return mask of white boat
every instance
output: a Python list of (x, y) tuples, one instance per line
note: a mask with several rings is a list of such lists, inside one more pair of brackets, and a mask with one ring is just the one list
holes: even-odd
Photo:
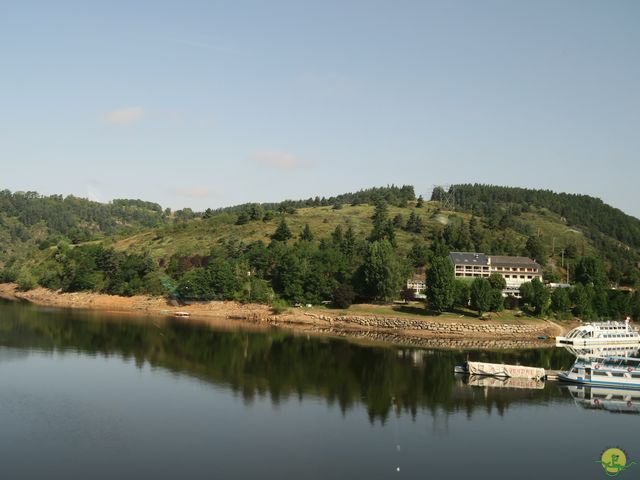
[(557, 375), (559, 380), (575, 383), (587, 385), (622, 388), (631, 388), (640, 389), (640, 358), (611, 356), (607, 357), (589, 356), (582, 356), (577, 358), (570, 370), (566, 372), (561, 372)]
[(494, 364), (490, 363), (466, 361), (464, 365), (455, 367), (453, 372), (474, 375), (480, 375), (500, 377), (539, 379), (545, 378), (546, 374), (545, 370), (542, 368), (530, 367), (518, 365)]
[(576, 346), (589, 346), (623, 344), (640, 344), (640, 333), (632, 326), (631, 326), (628, 318), (623, 322), (614, 321), (586, 323), (568, 332), (566, 336), (561, 336), (556, 338), (556, 345), (561, 346), (567, 345)]
[(614, 413), (621, 413), (640, 414), (640, 392), (626, 389), (599, 387), (572, 385), (567, 387), (576, 404), (586, 409), (595, 410), (605, 410)]

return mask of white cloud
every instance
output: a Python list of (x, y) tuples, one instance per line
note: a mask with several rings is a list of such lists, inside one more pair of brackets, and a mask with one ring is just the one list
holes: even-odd
[(176, 195), (183, 197), (196, 198), (200, 198), (209, 197), (212, 193), (209, 188), (205, 187), (194, 186), (192, 187), (188, 187), (178, 188), (173, 191)]
[(283, 170), (290, 170), (298, 168), (302, 165), (300, 159), (296, 156), (292, 154), (284, 152), (264, 151), (257, 151), (251, 157), (252, 161), (265, 167)]
[(103, 120), (108, 123), (117, 126), (128, 126), (137, 123), (144, 117), (145, 113), (144, 109), (141, 107), (128, 107), (108, 112), (103, 116)]

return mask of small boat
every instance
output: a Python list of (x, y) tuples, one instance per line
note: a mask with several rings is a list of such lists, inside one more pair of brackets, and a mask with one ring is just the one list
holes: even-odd
[(556, 337), (556, 345), (561, 346), (569, 345), (572, 346), (588, 346), (622, 344), (640, 344), (640, 334), (630, 323), (628, 317), (624, 322), (612, 321), (587, 323), (576, 328), (568, 332), (566, 336)]
[(476, 362), (466, 361), (463, 365), (454, 367), (454, 373), (459, 373), (471, 375), (481, 375), (501, 377), (537, 379), (543, 379), (546, 375), (544, 368), (531, 367), (516, 365), (496, 364), (480, 362)]
[(185, 311), (178, 311), (174, 312), (174, 317), (183, 318), (185, 318), (190, 317), (190, 313)]
[(640, 389), (640, 358), (613, 356), (606, 357), (590, 356), (582, 356), (577, 358), (569, 371), (558, 373), (558, 379), (562, 381), (587, 385), (621, 388), (629, 388)]

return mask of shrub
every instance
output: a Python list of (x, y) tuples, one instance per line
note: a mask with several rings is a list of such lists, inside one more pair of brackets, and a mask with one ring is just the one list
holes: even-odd
[(6, 267), (0, 270), (0, 283), (11, 283), (16, 282), (18, 276), (18, 272), (14, 269), (9, 267)]
[(341, 284), (334, 290), (333, 295), (332, 304), (337, 308), (345, 309), (349, 308), (352, 304), (355, 297), (355, 292), (351, 285), (347, 284)]
[(16, 281), (18, 288), (22, 291), (26, 291), (34, 289), (38, 285), (35, 277), (32, 273), (25, 269), (22, 269), (18, 275)]
[(288, 305), (284, 300), (280, 299), (275, 299), (271, 305), (271, 309), (273, 314), (278, 315), (284, 313), (288, 310)]

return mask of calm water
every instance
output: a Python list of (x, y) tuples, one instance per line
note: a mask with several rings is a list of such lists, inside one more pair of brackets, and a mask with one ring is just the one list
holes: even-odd
[[(543, 389), (504, 388), (469, 385), (452, 374), (453, 366), (466, 358), (513, 362), (552, 368), (569, 367), (573, 358), (566, 352), (553, 349), (500, 352), (433, 351), (359, 346), (345, 341), (310, 339), (275, 330), (268, 333), (195, 327), (178, 321), (136, 321), (105, 315), (47, 310), (0, 302), (0, 477), (9, 479), (240, 478), (348, 479), (419, 478), (607, 478), (596, 461), (607, 446), (621, 446), (633, 460), (640, 460), (640, 416), (584, 408), (567, 389), (549, 381)], [(618, 478), (639, 478), (640, 468), (637, 464)]]

